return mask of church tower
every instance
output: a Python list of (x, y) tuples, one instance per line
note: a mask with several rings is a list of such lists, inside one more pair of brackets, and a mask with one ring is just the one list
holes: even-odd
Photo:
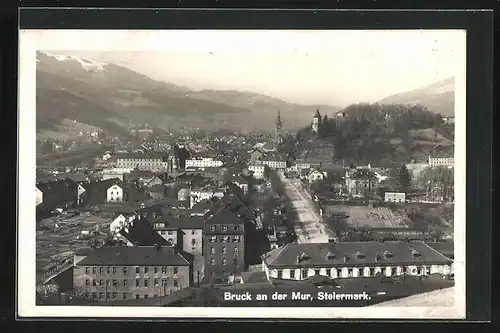
[(275, 135), (277, 144), (282, 144), (282, 123), (280, 114), (280, 110), (278, 108), (278, 113), (276, 122)]
[(311, 130), (312, 130), (312, 133), (317, 134), (319, 129), (321, 118), (321, 114), (319, 113), (319, 109), (317, 109), (317, 111), (314, 117), (313, 118)]

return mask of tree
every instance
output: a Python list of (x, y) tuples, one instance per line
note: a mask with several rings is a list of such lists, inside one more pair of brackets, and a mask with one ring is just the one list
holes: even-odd
[(400, 169), (399, 171), (399, 175), (398, 177), (400, 190), (406, 191), (411, 185), (411, 177), (407, 168), (406, 165), (403, 164)]

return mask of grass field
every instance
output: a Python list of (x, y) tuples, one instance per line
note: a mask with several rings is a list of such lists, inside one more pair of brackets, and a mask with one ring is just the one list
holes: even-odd
[(407, 227), (404, 216), (400, 216), (396, 214), (390, 209), (386, 207), (376, 207), (372, 208), (367, 206), (355, 206), (334, 205), (326, 207), (326, 214), (345, 214), (348, 216), (347, 221), (350, 226), (358, 228), (402, 228)]

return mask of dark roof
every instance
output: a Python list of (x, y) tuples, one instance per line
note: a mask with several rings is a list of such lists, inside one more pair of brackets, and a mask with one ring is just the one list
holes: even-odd
[[(447, 263), (451, 261), (422, 242), (344, 242), (342, 243), (321, 243), (299, 244), (289, 244), (271, 251), (266, 255), (265, 259), (269, 267), (287, 267), (291, 266), (314, 267), (329, 265), (344, 265), (351, 266), (373, 264), (376, 262), (381, 265), (401, 263), (409, 264), (416, 263)], [(412, 250), (416, 250), (419, 255), (413, 257)], [(386, 250), (391, 255), (386, 258), (384, 254)], [(363, 256), (357, 256), (358, 251)], [(375, 256), (379, 259), (375, 262)], [(348, 257), (345, 263), (344, 257)], [(304, 259), (299, 262), (300, 257)]]
[(90, 205), (97, 204), (101, 204), (106, 201), (107, 191), (111, 186), (116, 185), (120, 186), (123, 190), (123, 185), (121, 181), (117, 179), (109, 179), (95, 182), (83, 183), (82, 186), (86, 189), (85, 196), (85, 203)]
[(218, 200), (213, 200), (215, 197), (212, 199), (210, 199), (202, 200), (196, 203), (191, 209), (191, 213), (194, 214), (204, 214), (212, 209), (214, 205)]
[(205, 222), (208, 224), (231, 224), (233, 225), (244, 224), (244, 222), (229, 210), (227, 208), (223, 208), (216, 213)]
[(130, 183), (129, 183), (125, 185), (125, 190), (127, 194), (127, 201), (130, 202), (136, 202), (145, 201), (149, 199), (149, 197), (140, 189), (134, 184)]
[(204, 226), (204, 219), (203, 217), (195, 216), (191, 216), (186, 218), (179, 221), (179, 227), (182, 229), (202, 229)]
[(351, 179), (362, 180), (377, 179), (376, 175), (371, 171), (369, 170), (359, 169), (355, 171), (353, 175), (350, 176)]
[(131, 224), (128, 228), (123, 228), (118, 232), (130, 242), (139, 246), (166, 245), (169, 243), (155, 231), (151, 225), (148, 220), (139, 218), (135, 220)]
[(190, 265), (189, 261), (173, 246), (141, 246), (133, 247), (122, 246), (118, 247), (101, 247), (92, 252), (84, 259), (77, 264), (78, 266), (95, 265), (140, 266), (145, 266), (149, 265), (154, 266), (168, 266), (172, 265), (179, 266), (186, 266)]
[(259, 272), (243, 272), (241, 273), (241, 277), (244, 283), (251, 283), (270, 282), (267, 278), (266, 273), (262, 271), (257, 271)]
[(162, 184), (157, 184), (152, 186), (147, 189), (148, 192), (162, 193), (163, 195), (165, 188)]
[(237, 216), (237, 217), (250, 219), (254, 217), (253, 212), (246, 204), (245, 202), (240, 199), (237, 195), (226, 194), (226, 195), (214, 204), (210, 210), (209, 214), (214, 214), (218, 211), (222, 209), (227, 209)]
[(454, 257), (454, 242), (450, 241), (447, 241), (443, 242), (433, 242), (425, 243), (429, 246), (438, 252), (447, 257), (450, 258)]

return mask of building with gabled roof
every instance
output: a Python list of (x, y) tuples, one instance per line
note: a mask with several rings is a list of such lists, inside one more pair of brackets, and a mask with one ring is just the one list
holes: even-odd
[(90, 300), (105, 301), (147, 298), (156, 298), (171, 294), (192, 285), (192, 256), (171, 246), (138, 246), (136, 247), (101, 247), (85, 255), (83, 259), (76, 263), (73, 271), (74, 291), (77, 295), (83, 296)]
[(315, 275), (322, 275), (334, 278), (363, 277), (372, 277), (380, 275), (390, 276), (409, 275), (428, 275), (438, 273), (445, 275), (452, 273), (452, 261), (423, 242), (345, 242), (341, 243), (320, 243), (288, 244), (269, 252), (262, 257), (263, 266), (268, 278), (303, 280)]

